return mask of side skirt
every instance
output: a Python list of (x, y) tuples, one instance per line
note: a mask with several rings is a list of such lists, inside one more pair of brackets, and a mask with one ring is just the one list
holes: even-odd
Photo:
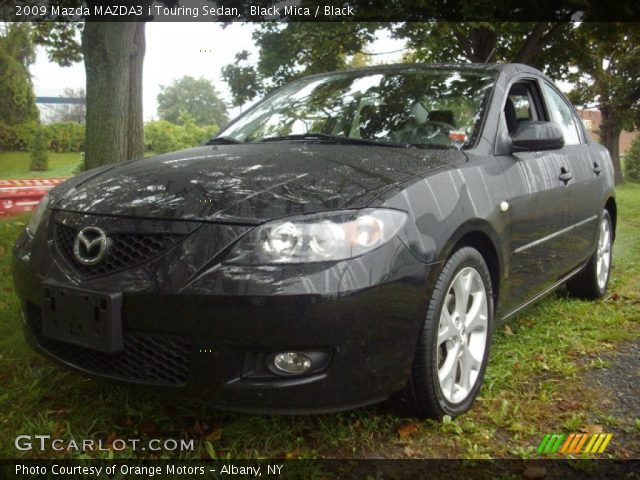
[(508, 313), (501, 317), (500, 323), (503, 323), (514, 316), (518, 313), (544, 297), (551, 293), (568, 280), (577, 274), (585, 268), (588, 262), (588, 261), (579, 267), (564, 276), (559, 280), (555, 283), (549, 287), (528, 300), (524, 303)]

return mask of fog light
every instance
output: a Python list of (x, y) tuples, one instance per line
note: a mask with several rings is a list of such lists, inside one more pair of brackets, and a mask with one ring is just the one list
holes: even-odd
[(273, 363), (277, 370), (290, 374), (297, 374), (307, 372), (311, 367), (312, 363), (310, 358), (302, 353), (294, 352), (282, 352), (275, 355)]

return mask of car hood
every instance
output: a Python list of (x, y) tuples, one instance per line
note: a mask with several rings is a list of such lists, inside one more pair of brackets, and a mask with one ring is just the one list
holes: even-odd
[(255, 223), (282, 216), (327, 210), (364, 207), (386, 190), (408, 178), (428, 170), (466, 161), (466, 156), (460, 151), (351, 145), (279, 143), (203, 146), (187, 150), (95, 169), (73, 178), (56, 188), (52, 193), (52, 208), (87, 213), (152, 218)]

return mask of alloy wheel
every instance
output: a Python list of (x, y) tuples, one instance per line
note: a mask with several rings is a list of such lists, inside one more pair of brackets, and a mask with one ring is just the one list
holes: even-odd
[(598, 285), (601, 290), (605, 289), (609, 274), (611, 259), (611, 228), (608, 220), (606, 217), (602, 219), (600, 226), (600, 230), (598, 242), (596, 263), (597, 269), (597, 277)]
[(449, 286), (440, 317), (437, 344), (437, 363), (439, 384), (444, 397), (449, 403), (456, 404), (465, 400), (478, 380), (485, 354), (488, 331), (488, 309), (486, 288), (479, 272), (471, 267), (466, 267), (458, 272)]

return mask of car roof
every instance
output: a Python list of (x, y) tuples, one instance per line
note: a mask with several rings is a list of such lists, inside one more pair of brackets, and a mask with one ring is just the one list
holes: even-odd
[(485, 71), (497, 74), (503, 73), (507, 76), (521, 72), (537, 74), (543, 77), (546, 76), (542, 72), (528, 65), (516, 63), (399, 63), (395, 64), (378, 65), (349, 69), (346, 69), (306, 76), (301, 78), (317, 77), (326, 76), (334, 74), (345, 73), (396, 71), (421, 69), (446, 70), (463, 70), (479, 72)]

